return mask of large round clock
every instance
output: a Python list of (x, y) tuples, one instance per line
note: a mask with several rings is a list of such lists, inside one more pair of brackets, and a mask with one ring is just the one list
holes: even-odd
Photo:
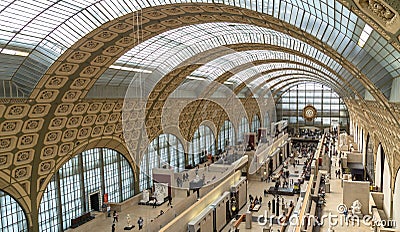
[(316, 119), (317, 114), (317, 110), (315, 109), (316, 108), (310, 105), (305, 106), (302, 113), (303, 117), (304, 118), (308, 121), (312, 121), (315, 117)]

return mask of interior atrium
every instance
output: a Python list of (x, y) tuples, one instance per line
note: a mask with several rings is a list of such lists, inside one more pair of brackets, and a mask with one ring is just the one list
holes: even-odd
[[(35, 0), (1, 0), (0, 8), (0, 232), (108, 231), (225, 231), (400, 231), (400, 168), (400, 1), (396, 0)], [(328, 213), (343, 216), (346, 222), (333, 225), (323, 220)], [(360, 225), (348, 225), (349, 220), (353, 222), (367, 217), (369, 221)]]

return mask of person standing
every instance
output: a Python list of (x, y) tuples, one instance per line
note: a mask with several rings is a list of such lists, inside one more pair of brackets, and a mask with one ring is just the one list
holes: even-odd
[(110, 217), (111, 217), (111, 208), (109, 204), (107, 206), (107, 216)]
[(166, 206), (172, 206), (172, 197), (170, 196), (168, 196), (168, 205)]
[(113, 222), (112, 227), (112, 232), (115, 232), (115, 224)]
[(138, 221), (137, 221), (139, 229), (140, 231), (143, 227), (143, 221), (142, 217), (139, 217)]
[(118, 214), (115, 210), (113, 213), (113, 223), (118, 222)]
[(157, 206), (157, 199), (155, 197), (153, 204), (153, 208), (156, 208)]

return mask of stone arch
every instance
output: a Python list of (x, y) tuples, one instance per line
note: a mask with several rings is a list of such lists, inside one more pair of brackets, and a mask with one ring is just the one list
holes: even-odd
[(8, 186), (1, 189), (0, 190), (4, 192), (14, 199), (18, 204), (21, 208), (24, 214), (25, 218), (27, 222), (27, 226), (28, 228), (32, 228), (33, 224), (32, 218), (32, 214), (31, 208), (29, 196), (22, 196), (20, 191), (19, 193), (19, 191), (15, 189), (15, 186), (13, 186), (6, 182), (2, 179), (0, 177), (0, 186)]
[(126, 147), (124, 142), (120, 138), (112, 137), (101, 137), (99, 138), (92, 139), (75, 147), (64, 159), (56, 164), (53, 170), (49, 174), (44, 177), (40, 179), (40, 187), (38, 195), (38, 203), (37, 207), (39, 207), (44, 192), (48, 184), (55, 173), (66, 163), (72, 158), (84, 151), (89, 150), (95, 148), (107, 148), (112, 149), (120, 153), (128, 161), (131, 166), (135, 180), (135, 192), (137, 192), (138, 173), (138, 169), (137, 162), (130, 156), (129, 152)]

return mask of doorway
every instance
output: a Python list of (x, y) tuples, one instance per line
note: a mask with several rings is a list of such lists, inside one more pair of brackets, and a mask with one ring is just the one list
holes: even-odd
[(90, 194), (90, 211), (94, 210), (95, 211), (100, 211), (99, 194), (99, 192), (94, 193)]

